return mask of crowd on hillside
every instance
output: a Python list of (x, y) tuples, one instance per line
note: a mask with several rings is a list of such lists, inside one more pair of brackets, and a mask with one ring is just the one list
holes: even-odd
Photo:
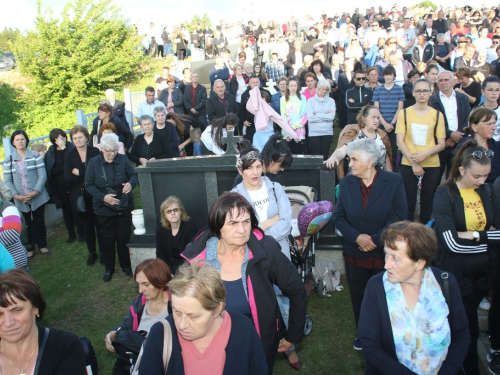
[[(136, 281), (140, 290), (123, 321), (105, 336), (105, 347), (118, 356), (112, 374), (165, 374), (225, 373), (272, 374), (277, 352), (285, 353), (292, 368), (301, 371), (301, 362), (294, 346), (303, 340), (308, 294), (290, 257), (291, 204), (282, 186), (267, 177), (282, 172), (293, 163), (293, 155), (308, 154), (322, 156), (326, 168), (335, 168), (339, 182), (332, 222), (343, 241), (343, 256), (357, 331), (352, 348), (363, 351), (367, 374), (480, 374), (477, 344), (479, 335), (478, 308), (488, 310), (491, 350), (487, 357), (490, 374), (500, 374), (500, 269), (498, 260), (500, 240), (500, 8), (401, 8), (394, 4), (390, 11), (379, 7), (333, 17), (296, 19), (228, 24), (221, 20), (214, 30), (199, 24), (189, 33), (184, 25), (160, 32), (152, 24), (143, 46), (151, 56), (174, 57), (152, 86), (148, 86), (134, 117), (142, 131), (135, 137), (125, 115), (125, 104), (116, 99), (114, 89), (107, 89), (91, 127), (76, 125), (68, 132), (55, 127), (49, 134), (50, 147), (30, 143), (26, 132), (17, 129), (11, 136), (12, 153), (4, 160), (0, 212), (0, 372), (8, 374), (27, 373), (84, 374), (84, 352), (76, 336), (57, 330), (46, 331), (35, 323), (47, 306), (38, 284), (23, 270), (36, 253), (50, 256), (44, 219), (45, 206), (51, 202), (62, 209), (69, 245), (77, 241), (87, 243), (89, 267), (99, 259), (105, 270), (103, 282), (111, 282), (117, 260), (122, 271)], [(228, 146), (223, 141), (230, 130), (240, 137), (233, 190), (219, 195), (208, 213), (208, 227), (198, 232), (180, 198), (171, 195), (161, 204), (156, 232), (157, 259), (147, 259), (132, 271), (127, 245), (131, 235), (132, 190), (139, 184), (135, 166), (173, 157), (225, 154)], [(200, 73), (180, 64), (196, 47), (215, 65), (209, 71), (210, 90), (200, 83)], [(334, 153), (330, 152), (336, 122), (340, 132)], [(230, 40), (238, 40), (238, 51), (227, 50)], [(138, 349), (146, 336), (148, 340), (136, 363)]]

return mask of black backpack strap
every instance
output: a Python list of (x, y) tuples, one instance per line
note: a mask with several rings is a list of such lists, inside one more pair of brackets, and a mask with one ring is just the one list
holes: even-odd
[(436, 115), (436, 121), (434, 131), (435, 144), (437, 145), (438, 144), (437, 137), (437, 130), (439, 119), (439, 117), (440, 111), (436, 110), (437, 114)]
[(407, 115), (406, 108), (403, 109), (404, 117), (405, 129), (405, 133), (407, 133)]

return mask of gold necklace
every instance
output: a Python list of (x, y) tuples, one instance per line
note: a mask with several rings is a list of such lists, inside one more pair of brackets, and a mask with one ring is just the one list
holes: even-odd
[(21, 370), (15, 366), (5, 352), (4, 354), (12, 366), (13, 367), (18, 371), (19, 371), (19, 375), (27, 375), (26, 372), (27, 367), (28, 367), (30, 362), (33, 357), (35, 350), (37, 346), (35, 344), (35, 346), (27, 363), (23, 370)]

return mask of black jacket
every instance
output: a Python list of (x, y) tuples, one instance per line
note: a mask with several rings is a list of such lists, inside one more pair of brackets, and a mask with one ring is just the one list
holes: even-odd
[[(282, 253), (279, 243), (273, 238), (264, 234), (258, 227), (251, 234), (247, 244), (252, 257), (248, 262), (246, 270), (248, 298), (252, 314), (256, 319), (254, 323), (262, 341), (268, 362), (275, 357), (280, 339), (284, 337), (289, 342), (294, 344), (301, 343), (303, 336), (307, 302), (307, 293), (296, 269), (287, 257)], [(190, 262), (206, 258), (206, 241), (215, 235), (207, 229), (203, 232), (190, 244), (186, 248), (182, 255)], [(289, 325), (286, 333), (280, 311), (277, 302), (273, 284), (279, 287), (283, 293), (290, 301)]]
[(194, 116), (190, 111), (192, 107), (199, 112), (199, 117), (206, 117), (206, 110), (207, 92), (205, 86), (199, 84), (196, 88), (195, 95), (195, 103), (192, 102), (192, 95), (191, 91), (193, 86), (191, 85), (187, 85), (184, 91), (184, 107), (186, 108), (187, 112), (190, 116)]
[[(116, 134), (119, 138), (120, 141), (124, 143), (124, 149), (129, 150), (133, 143), (134, 137), (129, 127), (124, 125), (116, 115), (113, 115), (110, 120), (112, 120), (115, 126), (116, 130)], [(98, 134), (97, 130), (99, 122), (99, 118), (97, 116), (93, 121), (92, 131), (90, 135), (90, 145), (95, 147), (96, 145), (93, 144), (93, 136)]]
[(413, 50), (412, 57), (412, 62), (415, 67), (418, 63), (422, 62), (426, 63), (434, 58), (434, 46), (431, 44), (427, 43), (424, 47), (422, 56), (420, 56), (420, 52), (418, 48), (415, 46)]
[[(373, 104), (372, 100), (373, 92), (372, 90), (364, 86), (360, 87), (355, 86), (347, 90), (346, 94), (345, 103), (348, 109), (347, 124), (353, 124), (357, 123), (356, 118), (362, 107), (368, 104)], [(350, 99), (355, 100), (353, 102), (348, 99)]]
[[(474, 256), (482, 256), (487, 257), (486, 251), (496, 251), (497, 247), (492, 245), (500, 245), (500, 229), (479, 231), (479, 241), (463, 239), (458, 236), (458, 232), (467, 231), (466, 221), (463, 200), (458, 189), (455, 184), (449, 193), (447, 186), (441, 187), (434, 196), (433, 206), (433, 210), (435, 225), (439, 248), (436, 266), (454, 274), (461, 283), (462, 270), (468, 259)], [(500, 228), (500, 199), (494, 192), (493, 187), (489, 184), (484, 184), (475, 190), (481, 198), (486, 217), (486, 223), (485, 228)], [(487, 268), (483, 271), (487, 272)]]
[[(167, 141), (166, 137), (162, 134), (158, 132), (153, 132), (153, 138), (150, 144), (153, 153), (152, 157), (156, 159), (161, 159), (170, 158), (174, 157), (172, 150)], [(144, 134), (137, 135), (137, 137), (130, 151), (127, 155), (129, 159), (137, 164), (140, 164), (139, 158), (145, 157), (141, 153), (142, 146), (145, 141)]]
[[(175, 88), (172, 92), (172, 101), (174, 105), (173, 109), (175, 113), (180, 114), (184, 114), (184, 99), (183, 94), (179, 88)], [(158, 100), (160, 101), (167, 106), (169, 93), (168, 92), (168, 88), (166, 88), (161, 91), (160, 96)]]
[[(52, 177), (51, 173), (52, 169), (55, 164), (56, 160), (55, 161), (56, 155), (56, 146), (51, 145), (48, 150), (44, 158), (45, 166), (47, 173), (47, 177), (46, 188), (49, 195), (55, 204), (57, 208), (62, 208), (62, 202), (59, 196), (55, 187), (55, 183)], [(66, 158), (66, 154), (75, 147), (71, 142), (66, 142), (66, 150), (64, 154), (64, 159)], [(61, 172), (64, 173), (64, 171)]]
[(113, 106), (113, 114), (119, 118), (123, 125), (124, 125), (129, 128), (129, 124), (126, 118), (125, 113), (126, 110), (124, 101), (116, 100)]
[[(71, 200), (76, 200), (80, 193), (82, 187), (84, 186), (86, 170), (86, 167), (91, 159), (101, 154), (101, 152), (96, 147), (87, 146), (87, 164), (82, 164), (78, 151), (75, 147), (68, 151), (65, 156), (64, 164), (64, 168), (65, 178), (69, 185), (70, 197)], [(86, 191), (85, 192), (86, 201), (91, 203), (92, 199), (91, 195)], [(72, 173), (72, 170), (75, 168), (79, 170), (79, 174), (78, 176)]]
[[(294, 70), (293, 65), (297, 63), (296, 62), (295, 50), (296, 49), (292, 48), (289, 53), (287, 57), (287, 59), (284, 65), (285, 65), (287, 71), (287, 75), (289, 76), (293, 76), (293, 72)], [(302, 64), (301, 62), (302, 66), (305, 59), (303, 58), (309, 54), (301, 50), (302, 58)]]
[(414, 96), (413, 95), (413, 85), (409, 82), (407, 82), (402, 85), (405, 96), (404, 108), (407, 108), (415, 104), (416, 102), (416, 100)]
[[(96, 215), (109, 216), (116, 216), (130, 213), (134, 208), (134, 204), (133, 191), (129, 192), (128, 205), (123, 211), (117, 211), (104, 205), (103, 198), (107, 195), (106, 190), (106, 185), (118, 192), (117, 199), (121, 193), (123, 188), (123, 184), (129, 182), (133, 189), (138, 183), (138, 176), (127, 157), (121, 154), (117, 154), (111, 163), (106, 162), (102, 154), (95, 157), (89, 161), (85, 177), (85, 188), (93, 196), (93, 207)], [(102, 166), (106, 172), (107, 184), (103, 175)]]
[(433, 21), (433, 26), (431, 27), (436, 30), (438, 34), (442, 33), (442, 34), (446, 33), (449, 29), (449, 27), (448, 20), (447, 20), (443, 18), (442, 20), (437, 19)]
[(165, 127), (161, 129), (158, 129), (155, 124), (153, 131), (157, 133), (162, 134), (166, 139), (166, 141), (172, 151), (173, 157), (177, 157), (181, 155), (180, 154), (178, 147), (180, 143), (179, 140), (179, 136), (176, 129), (175, 125), (169, 121), (165, 121)]
[[(458, 127), (457, 131), (463, 132), (463, 129), (468, 126), (468, 119), (470, 112), (470, 108), (469, 101), (466, 95), (456, 92), (455, 92), (457, 103)], [(447, 140), (449, 138), (452, 132), (448, 125), (448, 121), (446, 117), (444, 108), (442, 103), (439, 97), (439, 92), (437, 92), (430, 97), (430, 106), (439, 111), (444, 115), (446, 135)]]
[(213, 119), (217, 119), (225, 116), (230, 113), (235, 113), (235, 98), (233, 95), (226, 93), (225, 97), (226, 103), (226, 107), (222, 104), (217, 95), (213, 90), (209, 96), (206, 103), (206, 107), (207, 115), (209, 122)]
[[(235, 99), (237, 95), (237, 91), (239, 86), (238, 81), (236, 75), (234, 75), (229, 81), (229, 93), (235, 97)], [(249, 77), (244, 74), (242, 76), (243, 80), (244, 79), (246, 85), (248, 83)]]

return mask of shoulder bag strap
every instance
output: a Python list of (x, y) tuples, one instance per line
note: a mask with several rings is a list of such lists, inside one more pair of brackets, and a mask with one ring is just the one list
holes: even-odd
[(161, 321), (164, 327), (164, 333), (163, 354), (163, 361), (165, 373), (167, 371), (168, 365), (171, 357), (172, 351), (172, 334), (171, 327), (168, 321), (164, 319)]
[(405, 129), (405, 133), (407, 133), (407, 115), (406, 108), (403, 109), (404, 117)]
[(438, 144), (437, 139), (437, 130), (439, 119), (439, 115), (440, 111), (436, 110), (437, 114), (436, 117), (436, 121), (434, 131), (435, 144), (437, 145)]
[(49, 334), (49, 328), (45, 327), (44, 335), (41, 346), (40, 347), (38, 351), (38, 354), (34, 370), (34, 375), (38, 375), (38, 373), (40, 365), (44, 350), (45, 349)]
[(103, 164), (101, 162), (100, 166), (101, 164), (101, 168), (103, 173), (103, 177), (105, 181), (107, 188), (108, 186), (107, 179), (107, 175), (104, 168)]
[(442, 272), (441, 274), (441, 278), (443, 282), (443, 289), (442, 291), (449, 309), (449, 318), (451, 319), (452, 312), (451, 299), (449, 283), (449, 276), (448, 272)]

